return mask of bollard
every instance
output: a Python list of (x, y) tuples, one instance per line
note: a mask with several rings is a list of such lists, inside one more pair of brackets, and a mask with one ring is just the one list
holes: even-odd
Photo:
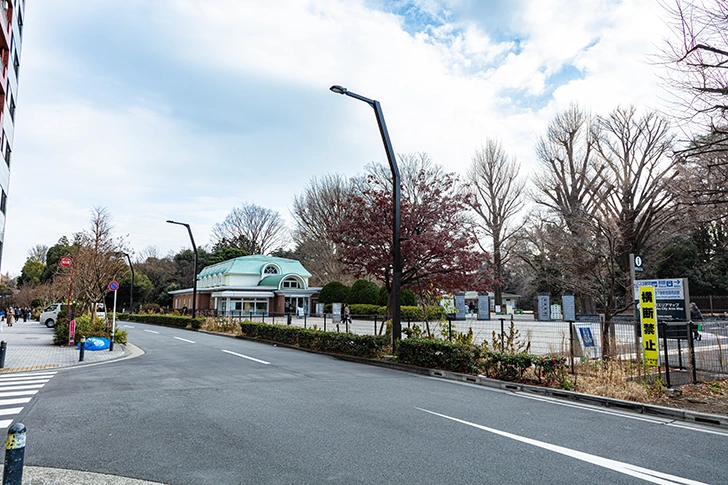
[(4, 368), (5, 366), (5, 359), (6, 355), (7, 343), (6, 341), (2, 341), (1, 343), (0, 341), (0, 368)]
[(11, 426), (7, 432), (5, 460), (4, 461), (3, 480), (2, 485), (22, 485), (22, 479), (24, 460), (24, 453), (26, 442), (26, 427), (21, 423), (16, 423)]
[(502, 318), (500, 318), (501, 334), (501, 353), (505, 352), (504, 347), (504, 319)]
[(86, 339), (83, 335), (80, 340), (80, 345), (79, 362), (83, 362), (84, 361), (85, 351), (85, 343)]

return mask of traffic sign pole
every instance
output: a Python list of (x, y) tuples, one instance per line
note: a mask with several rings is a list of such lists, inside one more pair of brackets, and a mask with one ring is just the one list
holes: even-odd
[(117, 293), (119, 286), (118, 282), (112, 281), (109, 285), (109, 289), (114, 292), (114, 300), (112, 318), (112, 329), (111, 333), (109, 350), (113, 352), (114, 346), (115, 325), (116, 317)]

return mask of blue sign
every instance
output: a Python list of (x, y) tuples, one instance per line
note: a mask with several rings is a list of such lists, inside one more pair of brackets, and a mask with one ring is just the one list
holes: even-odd
[(110, 291), (117, 291), (119, 287), (119, 286), (118, 282), (114, 281), (113, 281), (109, 283), (108, 287)]

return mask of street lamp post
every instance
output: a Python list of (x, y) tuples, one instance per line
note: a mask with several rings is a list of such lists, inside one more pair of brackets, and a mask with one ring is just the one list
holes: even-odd
[(130, 255), (128, 253), (124, 252), (123, 254), (125, 255), (128, 261), (130, 267), (131, 273), (131, 278), (130, 301), (130, 313), (133, 313), (133, 297), (134, 283), (135, 275), (133, 265), (131, 261)]
[(192, 319), (196, 317), (196, 306), (197, 284), (197, 277), (198, 255), (198, 251), (194, 241), (193, 235), (189, 224), (180, 222), (176, 222), (171, 220), (167, 220), (166, 223), (181, 225), (187, 228), (194, 252), (195, 257), (194, 262), (193, 289), (192, 315)]
[(400, 309), (401, 293), (401, 279), (402, 269), (401, 252), (400, 189), (400, 175), (392, 146), (386, 126), (383, 113), (379, 102), (354, 93), (339, 85), (329, 87), (332, 92), (354, 98), (369, 104), (374, 110), (393, 178), (393, 271), (392, 294), (392, 335), (393, 341), (401, 339), (401, 313)]

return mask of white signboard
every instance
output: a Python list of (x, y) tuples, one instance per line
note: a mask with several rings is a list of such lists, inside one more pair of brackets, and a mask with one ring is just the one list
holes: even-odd
[(683, 283), (683, 279), (658, 279), (656, 280), (636, 280), (634, 287), (634, 296), (635, 300), (639, 300), (640, 296), (640, 286), (650, 286), (654, 287), (656, 300), (679, 300), (685, 298)]

